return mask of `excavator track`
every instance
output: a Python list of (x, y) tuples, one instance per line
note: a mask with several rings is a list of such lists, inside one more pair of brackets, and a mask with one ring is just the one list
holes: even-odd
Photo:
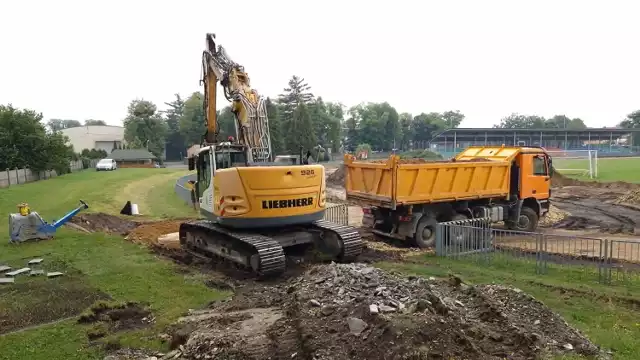
[[(286, 258), (282, 246), (272, 238), (257, 233), (246, 233), (229, 230), (209, 221), (204, 220), (183, 223), (180, 227), (180, 242), (182, 247), (198, 256), (204, 256), (209, 258), (213, 255), (242, 266), (251, 268), (258, 274), (262, 276), (275, 276), (284, 272), (286, 268)], [(244, 263), (231, 256), (229, 250), (241, 255), (247, 259)], [(214, 253), (211, 248), (220, 249)], [(202, 247), (204, 241), (208, 247)], [(195, 241), (191, 239), (200, 239)]]
[(317, 229), (323, 232), (325, 238), (328, 232), (336, 235), (341, 242), (341, 250), (337, 258), (339, 261), (348, 262), (353, 260), (362, 253), (364, 247), (364, 243), (357, 229), (351, 226), (346, 225), (342, 225), (325, 220), (318, 220), (313, 223), (313, 226)]

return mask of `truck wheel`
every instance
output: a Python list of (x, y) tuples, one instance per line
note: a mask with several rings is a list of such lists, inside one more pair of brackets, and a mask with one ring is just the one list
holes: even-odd
[(421, 218), (416, 228), (416, 231), (414, 235), (414, 242), (417, 247), (422, 248), (429, 248), (435, 246), (436, 234), (437, 221), (434, 217), (426, 216)]
[(520, 216), (516, 224), (513, 224), (511, 227), (518, 231), (529, 232), (534, 232), (537, 227), (539, 218), (535, 210), (528, 207), (522, 207), (520, 212)]

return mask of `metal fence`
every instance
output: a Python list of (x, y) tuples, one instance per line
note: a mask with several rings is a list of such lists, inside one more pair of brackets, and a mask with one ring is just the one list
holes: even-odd
[(342, 225), (348, 225), (349, 221), (348, 222), (349, 217), (347, 204), (331, 204), (327, 205), (325, 209), (324, 220), (330, 221)]
[(602, 283), (637, 281), (640, 286), (640, 240), (613, 240), (580, 236), (522, 232), (493, 228), (489, 219), (472, 219), (438, 224), (436, 231), (436, 255), (454, 259), (479, 262), (496, 267), (511, 268), (518, 267), (532, 270), (539, 274), (562, 272), (565, 277), (592, 277)]

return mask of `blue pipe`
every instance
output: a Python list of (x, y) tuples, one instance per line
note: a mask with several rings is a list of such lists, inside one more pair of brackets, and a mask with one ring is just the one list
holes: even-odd
[(55, 229), (59, 228), (67, 222), (74, 216), (81, 211), (88, 208), (88, 206), (85, 201), (80, 200), (80, 201), (82, 205), (73, 210), (67, 214), (62, 218), (54, 222), (54, 223), (50, 225)]

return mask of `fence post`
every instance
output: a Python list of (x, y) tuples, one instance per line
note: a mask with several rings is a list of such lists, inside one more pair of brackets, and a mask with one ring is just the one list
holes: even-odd
[(16, 180), (17, 184), (20, 184), (19, 179), (19, 174), (18, 170), (20, 170), (16, 167), (14, 170), (14, 171), (16, 175)]
[(12, 186), (11, 185), (10, 170), (8, 167), (6, 170), (7, 175), (7, 179), (8, 187)]
[(442, 240), (443, 224), (436, 224), (436, 256), (443, 256), (442, 249), (443, 251)]
[(604, 257), (603, 261), (604, 271), (604, 283), (606, 284), (610, 284), (611, 282), (611, 269), (610, 264), (609, 249), (610, 245), (608, 239), (604, 239)]
[(27, 172), (27, 168), (25, 168), (27, 167), (23, 168), (23, 172), (25, 181), (26, 184), (28, 181), (27, 174), (26, 170)]

